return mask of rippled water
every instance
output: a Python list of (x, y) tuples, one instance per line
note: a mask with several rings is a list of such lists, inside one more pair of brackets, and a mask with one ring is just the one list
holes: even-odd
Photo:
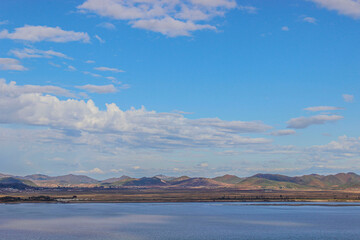
[(221, 239), (272, 239), (276, 240), (291, 239), (360, 239), (360, 206), (342, 206), (338, 207), (330, 206), (274, 206), (250, 205), (239, 203), (139, 203), (104, 204), (0, 204), (0, 239), (13, 240), (32, 240), (61, 239), (76, 240), (155, 239), (194, 239), (198, 240)]

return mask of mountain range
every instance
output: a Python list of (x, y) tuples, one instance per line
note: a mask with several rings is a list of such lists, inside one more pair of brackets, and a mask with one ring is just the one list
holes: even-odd
[(360, 175), (350, 172), (348, 173), (340, 173), (333, 175), (322, 175), (314, 174), (292, 177), (276, 174), (257, 174), (250, 177), (241, 178), (234, 175), (226, 175), (213, 178), (193, 177), (184, 176), (178, 177), (171, 177), (163, 175), (159, 175), (152, 177), (133, 178), (128, 176), (123, 176), (116, 178), (105, 179), (101, 181), (82, 175), (75, 175), (71, 174), (62, 176), (53, 177), (41, 174), (37, 174), (25, 176), (13, 176), (6, 174), (0, 174), (0, 188), (16, 188), (20, 189), (42, 187), (50, 188), (63, 187), (73, 187), (92, 188), (96, 187), (107, 188), (196, 188), (228, 188), (248, 190), (263, 189), (268, 189), (279, 190), (283, 189), (292, 190), (315, 190), (319, 189), (326, 190), (356, 190), (360, 189)]

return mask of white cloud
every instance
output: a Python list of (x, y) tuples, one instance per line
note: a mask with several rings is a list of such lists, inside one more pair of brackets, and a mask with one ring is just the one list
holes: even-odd
[[(175, 1), (164, 0), (87, 0), (77, 8), (84, 12), (92, 12), (102, 16), (109, 17), (115, 19), (128, 21), (133, 27), (145, 29), (152, 31), (159, 32), (170, 37), (181, 36), (189, 36), (193, 31), (206, 29), (215, 30), (215, 26), (204, 24), (204, 21), (208, 21), (217, 16), (224, 16), (226, 12), (237, 7), (236, 0), (192, 0), (182, 1), (174, 0)], [(239, 6), (239, 9), (250, 12), (254, 12), (256, 8), (249, 6)], [(108, 24), (102, 26), (112, 27)], [(197, 21), (202, 21), (201, 23)]]
[(328, 122), (334, 122), (344, 118), (342, 117), (344, 116), (336, 115), (315, 115), (317, 116), (305, 117), (300, 117), (291, 119), (287, 122), (288, 126), (286, 127), (291, 128), (300, 129), (308, 127), (311, 125), (315, 125), (324, 124)]
[(71, 58), (62, 53), (51, 50), (41, 50), (33, 48), (25, 48), (23, 49), (16, 49), (10, 50), (10, 54), (12, 54), (17, 57), (21, 59), (26, 58), (47, 58), (58, 57), (67, 59), (71, 59)]
[(93, 69), (100, 71), (108, 71), (120, 73), (120, 72), (124, 72), (123, 70), (115, 68), (103, 67), (96, 67)]
[(61, 67), (61, 65), (51, 62), (49, 62), (49, 65), (59, 68)]
[(313, 107), (309, 107), (304, 109), (304, 110), (313, 112), (322, 111), (331, 111), (340, 110), (344, 110), (344, 108), (331, 106), (315, 106)]
[(21, 65), (21, 64), (17, 59), (7, 58), (0, 58), (0, 70), (8, 70), (23, 71), (28, 70), (28, 69)]
[[(259, 133), (267, 131), (271, 127), (260, 122), (224, 121), (216, 118), (206, 119), (189, 119), (180, 114), (170, 113), (159, 113), (147, 110), (143, 107), (139, 109), (132, 108), (126, 111), (121, 110), (115, 103), (106, 104), (106, 110), (100, 110), (91, 99), (87, 101), (71, 99), (61, 100), (54, 96), (41, 94), (37, 91), (22, 93), (23, 86), (16, 86), (14, 82), (7, 84), (3, 79), (0, 84), (0, 123), (17, 123), (29, 125), (45, 126), (57, 129), (63, 129), (67, 132), (79, 132), (71, 135), (71, 139), (85, 143), (109, 145), (119, 147), (163, 148), (190, 147), (206, 148), (211, 147), (235, 147), (268, 143), (272, 141), (265, 138), (254, 138), (240, 135), (244, 133)], [(52, 133), (51, 139), (57, 138)]]
[(280, 29), (283, 31), (289, 31), (290, 30), (289, 27), (285, 26), (284, 26)]
[(303, 20), (305, 22), (315, 24), (317, 21), (318, 20), (312, 17), (304, 17)]
[(123, 172), (125, 170), (121, 169), (111, 169), (110, 172), (115, 173)]
[(14, 97), (14, 98), (22, 95), (31, 93), (35, 94), (42, 93), (53, 94), (59, 96), (71, 97), (75, 97), (75, 95), (70, 92), (66, 89), (60, 87), (48, 85), (43, 86), (35, 85), (24, 85), (20, 86), (16, 85), (16, 82), (10, 82), (8, 85), (4, 79), (0, 79), (0, 93), (5, 95), (9, 97)]
[(296, 134), (296, 131), (291, 129), (282, 129), (284, 130), (279, 130), (271, 132), (270, 135), (275, 136), (281, 136), (292, 135)]
[(214, 30), (217, 28), (216, 27), (206, 24), (205, 25), (201, 24), (196, 24), (190, 21), (180, 21), (170, 17), (165, 17), (167, 18), (160, 19), (156, 19), (140, 20), (133, 22), (132, 26), (136, 28), (146, 29), (151, 31), (158, 32), (159, 32), (170, 37), (185, 36), (191, 36), (190, 32), (197, 30), (208, 29)]
[(99, 24), (96, 26), (104, 28), (111, 30), (112, 30), (116, 29), (115, 25), (111, 23), (107, 22), (103, 22)]
[(342, 96), (344, 101), (346, 102), (350, 102), (349, 103), (354, 101), (354, 95), (347, 94), (343, 94)]
[(249, 13), (257, 13), (257, 9), (258, 10), (256, 7), (250, 6), (238, 6), (238, 9), (241, 10), (245, 11)]
[(198, 166), (205, 168), (206, 168), (210, 165), (208, 163), (204, 162), (202, 164), (201, 162)]
[(13, 33), (9, 33), (7, 29), (0, 32), (0, 39), (24, 40), (34, 42), (46, 41), (55, 42), (60, 42), (81, 41), (86, 43), (90, 42), (90, 38), (87, 33), (82, 32), (68, 31), (63, 30), (59, 27), (35, 26), (26, 25), (23, 27), (15, 28), (15, 31)]
[(72, 71), (76, 71), (77, 69), (73, 66), (69, 65), (67, 68), (67, 70)]
[(88, 85), (80, 86), (75, 87), (81, 89), (94, 93), (98, 93), (102, 94), (107, 93), (112, 93), (117, 92), (117, 89), (112, 84), (108, 85), (96, 85), (86, 84)]
[(73, 173), (80, 174), (90, 174), (88, 173), (93, 174), (104, 174), (105, 172), (99, 168), (94, 168), (94, 169), (86, 171), (87, 170), (82, 170), (76, 171)]
[(88, 60), (84, 63), (92, 64), (96, 62), (92, 60)]
[(105, 39), (104, 41), (100, 36), (96, 35), (95, 34), (95, 38), (101, 43), (105, 43)]
[(349, 16), (353, 18), (360, 18), (360, 1), (358, 0), (309, 0), (316, 3), (320, 6), (329, 10), (333, 10), (336, 11), (341, 14)]
[(311, 147), (312, 151), (313, 150), (334, 154), (336, 156), (347, 157), (360, 156), (360, 137), (349, 137), (345, 135), (344, 136), (340, 136), (337, 141), (333, 141), (325, 145), (319, 145)]
[(93, 76), (94, 77), (103, 77), (101, 75), (93, 73), (87, 71), (83, 71), (84, 74)]
[[(105, 77), (109, 80), (116, 81), (116, 78), (111, 76), (107, 77)], [(121, 83), (121, 82), (120, 81), (120, 83)]]

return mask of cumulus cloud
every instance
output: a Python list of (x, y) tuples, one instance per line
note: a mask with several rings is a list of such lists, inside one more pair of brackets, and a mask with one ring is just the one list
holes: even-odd
[(115, 68), (103, 67), (96, 67), (93, 69), (100, 71), (107, 71), (121, 73), (119, 72), (124, 72), (123, 70)]
[(244, 133), (259, 133), (268, 131), (271, 127), (261, 122), (225, 121), (216, 118), (204, 119), (187, 119), (182, 114), (168, 113), (160, 113), (147, 110), (143, 107), (139, 109), (132, 108), (126, 111), (121, 110), (115, 103), (106, 104), (106, 110), (100, 110), (91, 99), (87, 101), (72, 99), (61, 100), (54, 96), (42, 94), (38, 91), (23, 93), (23, 86), (16, 86), (14, 82), (7, 84), (3, 79), (0, 83), (0, 123), (19, 123), (29, 125), (45, 126), (57, 129), (62, 129), (66, 132), (77, 132), (77, 134), (71, 134), (72, 138), (83, 137), (83, 141), (96, 143), (100, 142), (120, 146), (152, 148), (197, 147), (236, 147), (255, 144), (266, 144), (272, 141), (265, 138), (254, 138), (240, 135)]
[(41, 50), (33, 48), (26, 48), (22, 49), (16, 49), (10, 50), (10, 52), (9, 53), (21, 59), (26, 58), (49, 58), (56, 57), (68, 59), (72, 59), (71, 58), (62, 53), (51, 50)]
[(281, 136), (292, 135), (296, 134), (296, 131), (291, 129), (282, 129), (284, 130), (279, 130), (271, 132), (270, 135), (275, 136)]
[(0, 31), (0, 39), (4, 39), (21, 40), (33, 42), (47, 41), (54, 42), (64, 42), (79, 41), (87, 43), (90, 42), (90, 38), (87, 33), (83, 32), (67, 31), (63, 30), (59, 27), (36, 26), (26, 25), (23, 27), (15, 28), (14, 32), (10, 33), (6, 30)]
[(17, 59), (7, 58), (0, 58), (0, 70), (9, 70), (22, 71), (29, 70), (23, 66)]
[(337, 115), (315, 115), (317, 116), (305, 117), (301, 117), (290, 119), (287, 123), (288, 126), (286, 127), (290, 128), (301, 129), (306, 128), (312, 125), (315, 125), (324, 124), (328, 122), (334, 122), (339, 120), (343, 118), (343, 116)]
[[(204, 24), (203, 21), (208, 21), (217, 16), (224, 16), (226, 12), (237, 7), (236, 0), (188, 0), (184, 1), (150, 0), (87, 0), (77, 8), (84, 12), (92, 12), (102, 16), (109, 17), (115, 19), (127, 21), (133, 27), (145, 29), (163, 34), (171, 37), (182, 36), (189, 36), (193, 31), (206, 29), (215, 30), (215, 26)], [(256, 11), (256, 8), (249, 6), (239, 6), (239, 9), (251, 12)], [(197, 22), (202, 21), (201, 24)], [(112, 26), (107, 24), (108, 27)]]
[(354, 95), (347, 94), (343, 94), (342, 96), (344, 101), (346, 102), (350, 102), (349, 103), (354, 101)]
[(309, 107), (304, 109), (304, 110), (313, 112), (324, 111), (331, 111), (340, 110), (344, 110), (344, 108), (331, 106), (315, 106), (313, 107)]
[(117, 89), (112, 84), (106, 85), (96, 85), (86, 84), (88, 85), (80, 86), (75, 87), (77, 88), (88, 91), (94, 93), (98, 93), (102, 94), (107, 93), (112, 93), (117, 92)]
[(329, 10), (333, 10), (343, 15), (346, 15), (356, 19), (360, 18), (360, 1), (358, 0), (309, 0), (316, 3), (320, 6)]

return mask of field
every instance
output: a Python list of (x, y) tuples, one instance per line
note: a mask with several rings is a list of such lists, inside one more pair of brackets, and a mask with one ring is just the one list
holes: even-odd
[(206, 189), (167, 189), (157, 188), (119, 189), (108, 189), (70, 188), (64, 189), (41, 189), (43, 190), (8, 192), (4, 191), (0, 193), (0, 202), (93, 202), (184, 202), (290, 202), (313, 201), (346, 202), (360, 202), (360, 192), (352, 191), (333, 190), (325, 191), (300, 191), (278, 190), (243, 190), (222, 188)]

